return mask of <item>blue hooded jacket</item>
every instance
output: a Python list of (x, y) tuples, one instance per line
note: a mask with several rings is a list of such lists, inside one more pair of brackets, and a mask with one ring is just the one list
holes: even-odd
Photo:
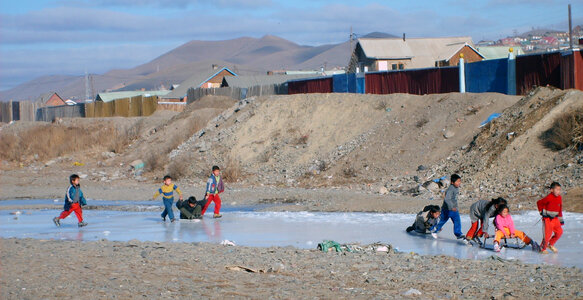
[(74, 203), (75, 195), (78, 191), (79, 195), (79, 202), (81, 206), (83, 206), (87, 204), (80, 186), (78, 186), (70, 185), (70, 186), (67, 191), (65, 197), (64, 210), (68, 211), (70, 208), (72, 203)]

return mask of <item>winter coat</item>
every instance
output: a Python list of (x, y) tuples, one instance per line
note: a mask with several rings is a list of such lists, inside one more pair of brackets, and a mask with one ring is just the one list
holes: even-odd
[(66, 192), (66, 193), (64, 201), (64, 210), (66, 211), (70, 210), (72, 204), (75, 203), (80, 203), (81, 206), (85, 206), (87, 203), (82, 191), (80, 187), (80, 185), (74, 186), (75, 185), (70, 185)]
[(551, 193), (544, 198), (538, 201), (537, 202), (537, 206), (540, 213), (543, 217), (553, 218), (558, 217), (561, 224), (565, 223), (563, 222), (562, 208), (562, 196), (556, 196)]
[(224, 184), (221, 177), (219, 175), (218, 177), (213, 174), (211, 174), (207, 182), (206, 191), (209, 194), (218, 194), (223, 192), (224, 190)]
[(419, 233), (428, 233), (431, 227), (435, 225), (437, 223), (437, 219), (431, 217), (431, 212), (424, 212), (422, 211), (417, 214), (416, 219), (413, 225), (414, 230)]
[(482, 225), (482, 230), (486, 233), (489, 227), (488, 221), (490, 217), (491, 218), (496, 217), (496, 209), (495, 205), (491, 205), (487, 212), (486, 208), (490, 201), (484, 200), (479, 200), (471, 205), (470, 210), (470, 219), (472, 223), (476, 222), (481, 219)]
[(457, 200), (459, 192), (459, 188), (455, 187), (452, 183), (446, 191), (444, 200), (442, 208), (444, 210), (451, 210), (459, 208), (458, 207), (458, 202)]

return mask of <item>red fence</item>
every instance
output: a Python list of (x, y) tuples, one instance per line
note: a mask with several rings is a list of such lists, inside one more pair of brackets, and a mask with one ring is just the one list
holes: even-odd
[(548, 85), (560, 88), (561, 86), (561, 53), (557, 52), (551, 53), (520, 56), (516, 57), (516, 93), (519, 95), (524, 95), (535, 86), (544, 86)]
[(330, 75), (330, 77), (326, 77), (314, 79), (305, 80), (289, 81), (288, 84), (288, 94), (313, 93), (333, 93), (333, 79)]
[(380, 94), (405, 93), (421, 95), (425, 94), (446, 93), (459, 91), (459, 71), (458, 67), (451, 67), (447, 68), (437, 68), (413, 70), (393, 72), (366, 73), (365, 80), (366, 93), (371, 94)]
[(571, 51), (573, 52), (566, 53), (561, 56), (561, 89), (578, 89), (583, 90), (583, 53), (580, 51)]

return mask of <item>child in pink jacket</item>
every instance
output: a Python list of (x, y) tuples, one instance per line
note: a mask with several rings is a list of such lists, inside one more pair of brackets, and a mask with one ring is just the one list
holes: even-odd
[(515, 229), (513, 220), (509, 212), (509, 208), (505, 205), (500, 205), (497, 211), (498, 212), (495, 218), (494, 223), (496, 230), (494, 244), (494, 250), (499, 253), (501, 249), (500, 245), (500, 241), (503, 236), (505, 239), (512, 238), (518, 238), (523, 241), (527, 245), (531, 245), (533, 250), (538, 251), (539, 245), (535, 242), (523, 232), (519, 230)]

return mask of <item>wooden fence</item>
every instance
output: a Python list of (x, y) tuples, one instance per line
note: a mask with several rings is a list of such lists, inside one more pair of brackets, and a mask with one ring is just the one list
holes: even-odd
[(8, 123), (12, 121), (35, 121), (35, 115), (37, 109), (43, 106), (42, 104), (37, 102), (21, 101), (12, 101), (8, 102), (0, 102), (0, 122)]
[(117, 116), (122, 117), (135, 117), (152, 115), (157, 110), (158, 97), (156, 96), (145, 97), (141, 96), (137, 96), (135, 97), (120, 99), (109, 102), (96, 101), (85, 105), (85, 117), (92, 118), (115, 117)]
[(40, 107), (36, 110), (36, 114), (35, 121), (53, 122), (58, 118), (80, 118), (85, 117), (85, 104), (83, 103), (73, 105), (51, 106)]
[(211, 88), (190, 88), (187, 93), (187, 103), (189, 104), (208, 95), (220, 96), (224, 96), (239, 100), (251, 97), (256, 97), (270, 95), (279, 95), (288, 93), (288, 88), (287, 84), (275, 84), (271, 85), (254, 86), (247, 88), (233, 87)]

